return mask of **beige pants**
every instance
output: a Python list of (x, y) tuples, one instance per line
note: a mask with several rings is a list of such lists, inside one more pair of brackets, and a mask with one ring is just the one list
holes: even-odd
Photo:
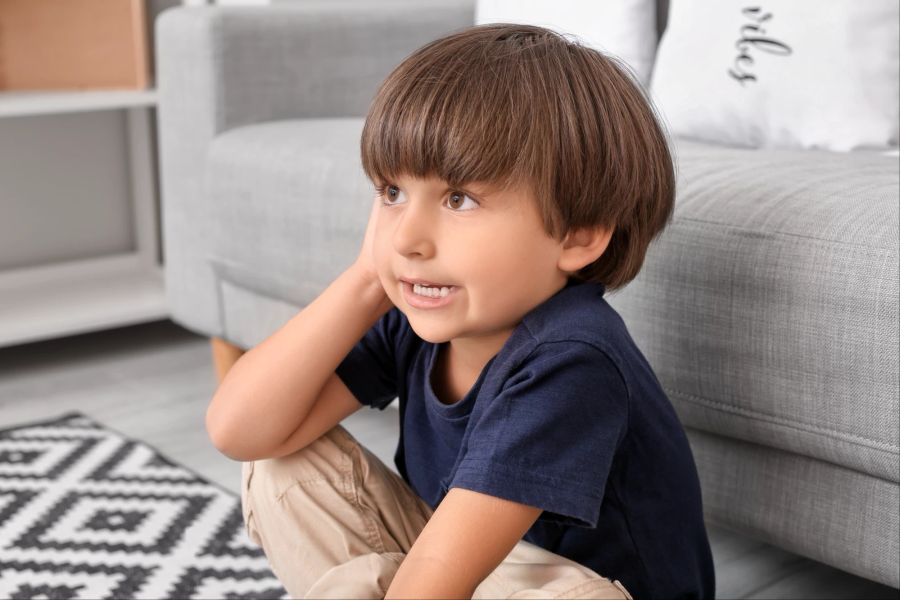
[[(400, 478), (339, 424), (306, 448), (286, 457), (242, 463), (242, 509), (249, 539), (262, 547), (273, 570), (292, 598), (336, 598), (383, 599), (397, 569), (432, 514), (432, 509)], [(502, 563), (476, 588), (473, 598), (632, 598), (620, 582), (607, 579), (575, 562), (521, 539)]]

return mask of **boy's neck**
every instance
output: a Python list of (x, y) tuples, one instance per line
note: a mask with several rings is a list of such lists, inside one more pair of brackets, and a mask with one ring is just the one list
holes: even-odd
[(449, 341), (442, 347), (444, 364), (448, 367), (448, 371), (459, 374), (465, 378), (473, 374), (477, 378), (487, 363), (500, 351), (507, 340), (512, 335), (513, 329), (509, 329), (485, 338), (460, 338)]
[[(456, 403), (466, 395), (475, 383), (488, 362), (498, 353), (512, 332), (510, 330), (505, 336), (499, 335), (491, 339), (489, 343), (478, 343), (472, 344), (470, 339), (459, 339), (438, 345), (436, 362), (432, 379), (433, 391), (441, 402), (448, 405)], [(469, 348), (462, 350), (458, 347)]]

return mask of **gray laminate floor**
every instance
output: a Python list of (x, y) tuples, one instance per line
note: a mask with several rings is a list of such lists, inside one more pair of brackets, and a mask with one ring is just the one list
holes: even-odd
[[(167, 321), (152, 323), (0, 349), (0, 428), (58, 415), (71, 410), (79, 410), (114, 429), (152, 444), (165, 454), (238, 493), (241, 466), (215, 451), (204, 432), (204, 410), (216, 387), (208, 340)], [(717, 574), (717, 589), (719, 598), (900, 598), (898, 591), (716, 527), (709, 527)], [(361, 410), (343, 422), (346, 428), (392, 469), (397, 432), (396, 412)]]

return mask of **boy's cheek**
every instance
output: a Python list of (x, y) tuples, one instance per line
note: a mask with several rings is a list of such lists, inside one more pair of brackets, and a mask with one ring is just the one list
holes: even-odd
[(390, 267), (387, 250), (384, 240), (376, 235), (372, 250), (373, 254), (372, 258), (375, 264), (375, 267), (379, 274), (382, 278), (387, 275)]

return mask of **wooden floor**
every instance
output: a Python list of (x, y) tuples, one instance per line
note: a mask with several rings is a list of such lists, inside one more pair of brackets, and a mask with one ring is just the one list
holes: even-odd
[[(116, 430), (149, 443), (173, 459), (238, 493), (241, 465), (219, 454), (210, 444), (204, 430), (204, 410), (217, 385), (208, 339), (194, 334), (167, 320), (153, 323), (0, 349), (0, 428), (52, 417), (76, 409)], [(900, 598), (898, 591), (719, 528), (709, 527), (717, 575), (718, 598)], [(398, 432), (397, 412), (362, 409), (343, 422), (347, 429), (392, 469)]]

